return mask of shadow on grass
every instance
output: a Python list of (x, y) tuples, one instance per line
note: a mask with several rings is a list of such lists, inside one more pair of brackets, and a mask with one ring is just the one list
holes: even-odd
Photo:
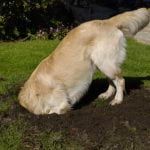
[[(89, 104), (97, 98), (99, 94), (105, 91), (106, 89), (107, 91), (108, 83), (106, 79), (94, 79), (87, 93), (73, 108), (76, 109), (80, 109), (80, 108)], [(146, 76), (144, 77), (125, 77), (126, 87), (127, 94), (130, 94), (130, 91), (135, 89), (139, 89), (143, 87), (144, 85), (144, 80), (150, 81), (150, 76)]]

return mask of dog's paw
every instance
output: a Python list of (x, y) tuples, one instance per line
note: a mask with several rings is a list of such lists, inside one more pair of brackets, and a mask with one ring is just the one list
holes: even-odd
[(106, 100), (110, 97), (106, 92), (101, 94), (98, 96), (98, 98), (104, 100)]
[(117, 100), (116, 99), (112, 100), (109, 104), (112, 106), (116, 106), (115, 105), (123, 103), (122, 102), (122, 100)]

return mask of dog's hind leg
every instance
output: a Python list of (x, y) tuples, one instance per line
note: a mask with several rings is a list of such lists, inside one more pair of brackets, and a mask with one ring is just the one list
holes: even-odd
[(115, 94), (115, 87), (113, 83), (110, 79), (108, 79), (109, 85), (107, 90), (99, 95), (98, 98), (101, 99), (105, 100), (109, 98), (113, 95)]
[(125, 83), (124, 79), (121, 75), (121, 70), (118, 66), (114, 64), (113, 66), (113, 64), (109, 65), (106, 62), (105, 66), (99, 66), (99, 68), (111, 81), (110, 83), (107, 91), (98, 97), (108, 98), (112, 96), (114, 93), (116, 88), (115, 98), (114, 96), (114, 98), (110, 103), (111, 105), (120, 104), (123, 100), (123, 93), (125, 89)]
[[(122, 76), (121, 75), (121, 71), (120, 67), (124, 60), (126, 55), (125, 46), (125, 40), (122, 32), (117, 30), (116, 31), (114, 30), (116, 32), (109, 36), (106, 41), (99, 42), (97, 39), (97, 42), (92, 53), (91, 58), (93, 62), (101, 72), (105, 74), (111, 81), (107, 90), (107, 91), (99, 95), (99, 99), (100, 98), (106, 99), (110, 97), (115, 93), (114, 101), (113, 99), (110, 103), (111, 105), (120, 104), (123, 100), (123, 93), (125, 86), (125, 82)], [(112, 37), (111, 37), (112, 35), (114, 36)], [(116, 90), (116, 94), (115, 92)], [(111, 44), (108, 44), (109, 43)]]
[[(123, 77), (121, 75), (121, 70), (119, 66), (114, 63), (115, 64), (111, 63), (110, 64), (110, 60), (105, 59), (103, 63), (101, 64), (97, 63), (99, 62), (94, 60), (95, 65), (97, 66), (100, 71), (106, 75), (109, 79), (110, 80), (111, 80), (108, 88), (107, 91), (99, 95), (98, 98), (108, 99), (110, 97), (115, 93), (115, 97), (114, 98), (110, 103), (111, 105), (120, 104), (123, 100), (123, 93), (125, 90), (125, 81)], [(116, 94), (115, 92), (116, 89)]]
[(114, 98), (110, 103), (111, 105), (120, 104), (123, 100), (123, 93), (125, 90), (125, 82), (124, 78), (118, 75), (117, 76), (116, 74), (115, 79), (112, 80), (116, 88), (116, 94)]
[[(121, 76), (121, 72), (120, 68), (116, 68), (118, 67), (116, 66), (111, 65), (109, 66), (110, 65), (106, 66), (103, 68), (104, 67), (99, 67), (100, 70), (108, 77), (110, 81), (108, 82), (110, 83), (108, 88), (107, 91), (99, 95), (99, 98), (107, 99), (112, 96), (115, 93), (115, 95), (114, 99), (110, 102), (111, 105), (120, 104), (123, 100), (123, 93), (125, 89), (125, 81), (123, 77)], [(115, 88), (116, 90), (116, 94), (115, 92)]]

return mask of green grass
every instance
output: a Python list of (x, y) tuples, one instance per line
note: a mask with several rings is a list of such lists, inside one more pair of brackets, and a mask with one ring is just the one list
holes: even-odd
[[(60, 41), (56, 40), (51, 41), (45, 40), (34, 40), (34, 41), (7, 43), (0, 43), (0, 93), (4, 93), (5, 92), (13, 85), (17, 84), (27, 79), (27, 78), (35, 68), (40, 61), (44, 58), (50, 54)], [(130, 39), (128, 40), (127, 53), (127, 58), (124, 65), (123, 66), (123, 75), (129, 77), (146, 77), (150, 76), (150, 46), (135, 42), (135, 41)], [(147, 87), (147, 85), (150, 86), (150, 81), (142, 79)]]
[[(31, 73), (35, 68), (40, 61), (47, 56), (52, 52), (59, 42), (58, 40), (49, 41), (47, 40), (34, 40), (36, 41), (17, 42), (11, 43), (13, 42), (7, 43), (0, 43), (0, 113), (6, 113), (12, 105), (17, 99), (17, 94), (16, 89), (21, 86), (19, 85), (23, 82), (28, 78)], [(135, 80), (137, 79), (144, 83), (144, 86), (150, 86), (150, 82), (149, 78), (150, 74), (150, 46), (138, 43), (132, 39), (128, 39), (127, 54), (127, 58), (123, 67), (123, 75), (132, 79)], [(25, 127), (23, 122), (19, 122), (9, 123), (5, 126), (2, 125), (0, 128), (0, 149), (9, 149), (13, 150), (23, 148), (22, 138), (25, 131)], [(52, 132), (48, 133), (42, 133), (39, 137), (39, 145), (41, 145), (43, 149), (47, 150), (48, 149), (65, 149), (68, 147), (73, 150), (78, 149), (82, 149), (82, 146), (78, 145), (75, 141), (69, 141), (62, 132)], [(100, 103), (96, 101), (95, 105), (99, 107), (99, 105), (105, 106), (105, 102)], [(11, 96), (5, 99), (2, 95), (7, 93)], [(95, 78), (104, 77), (98, 73), (96, 73)]]
[[(82, 150), (83, 148), (83, 147), (79, 142), (69, 139), (64, 131), (62, 132), (58, 131), (60, 132), (55, 131), (43, 132), (38, 131), (36, 127), (30, 134), (27, 130), (31, 129), (31, 125), (22, 120), (19, 119), (19, 120), (11, 122), (9, 122), (0, 126), (0, 150), (18, 150), (22, 149), (24, 150), (29, 149), (33, 149), (33, 146), (35, 149), (48, 150)], [(33, 132), (36, 131), (36, 133)], [(30, 135), (25, 135), (28, 134)]]
[(7, 112), (11, 106), (13, 102), (13, 100), (12, 99), (8, 99), (10, 100), (2, 101), (0, 103), (0, 114)]
[[(20, 87), (20, 84), (24, 82), (29, 76), (42, 59), (49, 55), (55, 48), (58, 45), (59, 41), (57, 40), (34, 40), (32, 41), (20, 42), (0, 43), (0, 94), (9, 93), (13, 96), (17, 96), (16, 93), (16, 89)], [(123, 66), (123, 75), (126, 77), (131, 78), (128, 80), (138, 80), (144, 84), (144, 86), (150, 86), (150, 79), (149, 81), (150, 75), (150, 45), (145, 45), (137, 42), (131, 39), (128, 39), (127, 48), (127, 58)], [(12, 99), (11, 101), (0, 102), (1, 106), (0, 108), (0, 112), (6, 111), (12, 103)], [(94, 78), (103, 77), (105, 77), (104, 76), (98, 73), (96, 73)]]
[(3, 93), (7, 91), (8, 87), (12, 86), (12, 84), (14, 85), (19, 83), (27, 78), (40, 61), (44, 58), (55, 48), (59, 41), (58, 40), (50, 41), (46, 40), (44, 41), (40, 40), (37, 40), (33, 41), (21, 42), (11, 43), (13, 42), (7, 43), (0, 43), (0, 93)]
[(22, 146), (22, 140), (23, 134), (25, 127), (24, 123), (20, 120), (17, 121), (12, 123), (13, 122), (6, 124), (8, 125), (2, 125), (0, 128), (0, 150), (17, 150), (17, 149), (19, 150)]
[(140, 79), (143, 83), (144, 81), (144, 86), (150, 86), (150, 45), (145, 45), (137, 42), (131, 39), (128, 39), (127, 52), (127, 58), (124, 65), (123, 66), (123, 75), (126, 77), (130, 77)]
[(83, 148), (82, 146), (75, 141), (73, 141), (67, 138), (65, 134), (66, 133), (58, 132), (49, 132), (47, 133), (43, 133), (40, 138), (40, 142), (43, 150), (82, 150)]

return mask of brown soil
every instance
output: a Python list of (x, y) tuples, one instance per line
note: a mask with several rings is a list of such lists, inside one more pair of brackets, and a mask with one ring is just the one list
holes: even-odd
[[(1, 123), (8, 119), (12, 120), (16, 120), (21, 117), (26, 122), (29, 124), (26, 134), (32, 136), (41, 132), (50, 131), (65, 131), (67, 137), (78, 142), (87, 150), (92, 150), (96, 149), (105, 150), (150, 150), (150, 89), (142, 88), (142, 80), (150, 78), (146, 77), (144, 78), (126, 78), (126, 85), (127, 93), (122, 104), (113, 107), (109, 105), (109, 101), (103, 102), (99, 100), (95, 100), (98, 94), (106, 89), (106, 85), (107, 85), (105, 80), (95, 80), (92, 84), (87, 95), (75, 106), (73, 110), (64, 115), (55, 115), (36, 116), (28, 112), (24, 109), (17, 104), (19, 103), (14, 104), (9, 111), (1, 116)], [(34, 143), (35, 139), (32, 139)]]

